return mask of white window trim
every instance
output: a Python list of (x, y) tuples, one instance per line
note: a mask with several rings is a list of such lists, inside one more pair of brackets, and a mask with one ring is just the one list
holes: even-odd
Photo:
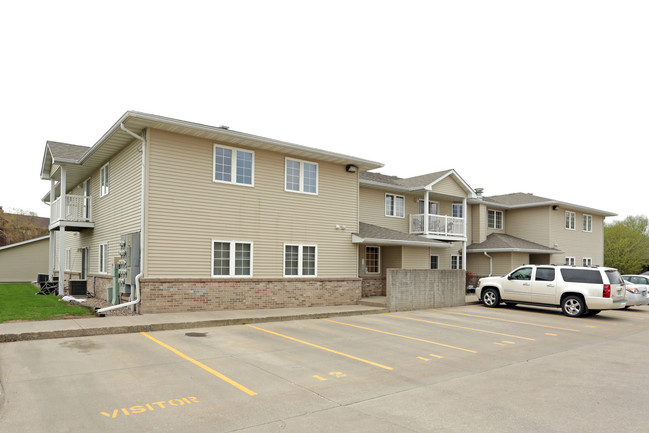
[[(592, 231), (593, 218), (592, 215), (586, 214), (584, 214), (582, 218), (582, 226), (583, 232), (589, 233), (593, 232)], [(586, 221), (588, 221), (587, 225)]]
[[(284, 188), (285, 192), (312, 195), (318, 195), (319, 191), (319, 183), (320, 171), (319, 164), (311, 161), (303, 160), (293, 158), (285, 157), (284, 182)], [(299, 183), (299, 190), (293, 190), (287, 188), (287, 169), (288, 161), (298, 162), (300, 164)], [(304, 191), (304, 163), (314, 165), (316, 168), (316, 186), (315, 184), (316, 192)]]
[[(315, 244), (304, 244), (288, 243), (284, 243), (283, 248), (283, 260), (282, 264), (283, 270), (283, 276), (286, 278), (316, 278), (318, 274), (318, 246)], [(298, 246), (298, 275), (286, 275), (286, 246)], [(303, 275), (303, 251), (304, 247), (315, 247), (315, 254), (314, 275)]]
[[(214, 144), (213, 149), (212, 172), (212, 181), (215, 183), (229, 184), (234, 185), (250, 187), (254, 187), (255, 179), (255, 154), (254, 150), (242, 149), (218, 144)], [(228, 181), (216, 179), (216, 148), (227, 149), (232, 151), (232, 158), (230, 176), (231, 180)], [(251, 179), (251, 184), (236, 182), (237, 174), (237, 152), (241, 152), (250, 153), (252, 156)]]
[(109, 162), (105, 164), (100, 168), (100, 197), (103, 197), (109, 194), (110, 190), (110, 171)]
[(592, 258), (590, 257), (583, 257), (582, 260), (582, 265), (585, 266), (592, 266)]
[[(488, 209), (487, 212), (487, 227), (491, 229), (498, 230), (503, 230), (504, 228), (504, 212), (500, 210), (492, 209)], [(494, 221), (494, 227), (489, 226), (489, 212), (493, 212), (494, 214), (493, 223)], [(496, 217), (496, 213), (501, 215), (500, 222), (501, 224), (499, 228), (497, 225), (498, 221)]]
[(99, 244), (98, 265), (98, 273), (103, 274), (108, 274), (109, 263), (108, 262), (108, 257), (109, 253), (108, 252), (109, 245), (107, 242)]
[(571, 256), (566, 256), (565, 259), (565, 265), (571, 266), (575, 266), (576, 264), (576, 258)]
[(454, 213), (454, 209), (459, 208), (461, 213), (462, 213), (462, 216), (456, 218), (464, 218), (464, 207), (463, 203), (452, 203), (451, 210), (451, 214), (454, 218), (455, 217)]
[[(367, 245), (365, 251), (365, 273), (368, 275), (380, 275), (381, 273), (381, 248), (380, 246), (372, 245)], [(379, 269), (375, 272), (372, 272), (368, 271), (368, 267), (367, 262), (368, 264), (367, 255), (367, 249), (370, 248), (376, 248), (377, 250), (377, 269)]]
[(572, 211), (565, 211), (565, 229), (568, 230), (576, 230), (576, 213)]
[[(405, 218), (405, 196), (389, 193), (385, 193), (384, 206), (385, 215), (386, 217), (395, 218)], [(392, 196), (394, 199), (394, 213), (396, 214), (392, 215), (388, 214), (387, 210), (387, 206), (385, 206), (386, 202), (388, 196)], [(397, 198), (398, 198), (402, 199), (403, 203), (403, 215), (397, 215)]]
[[(428, 211), (429, 215), (441, 215), (440, 210), (440, 202), (434, 201), (429, 200), (428, 205)], [(419, 198), (418, 203), (418, 211), (420, 211), (423, 207), (424, 200)], [(431, 205), (432, 205), (434, 204), (437, 211), (432, 213), (431, 209)], [(405, 197), (404, 199), (404, 208), (405, 208)], [(404, 209), (404, 213), (405, 213), (405, 209)], [(421, 211), (420, 214), (422, 213)]]
[[(212, 239), (211, 244), (211, 258), (210, 265), (212, 278), (252, 278), (254, 273), (254, 264), (253, 260), (254, 256), (254, 244), (250, 241), (229, 240), (217, 239)], [(229, 271), (228, 275), (214, 275), (214, 261), (215, 257), (214, 250), (214, 242), (226, 243), (230, 243), (230, 256)], [(236, 275), (236, 244), (245, 244), (250, 245), (250, 275)]]
[[(464, 269), (463, 266), (462, 259), (462, 255), (451, 255), (451, 269), (460, 269), (458, 270)], [(459, 267), (453, 267), (453, 258), (456, 258), (456, 262)]]

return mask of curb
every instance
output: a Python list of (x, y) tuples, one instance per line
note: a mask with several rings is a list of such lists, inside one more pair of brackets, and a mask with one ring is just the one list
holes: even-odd
[(0, 343), (74, 337), (81, 337), (158, 331), (184, 329), (238, 325), (253, 323), (299, 320), (358, 315), (377, 314), (388, 312), (387, 308), (377, 308), (373, 310), (360, 310), (336, 312), (309, 313), (287, 316), (249, 317), (227, 319), (205, 320), (193, 322), (179, 322), (123, 326), (101, 327), (82, 329), (74, 329), (51, 331), (45, 331), (5, 334), (0, 334)]

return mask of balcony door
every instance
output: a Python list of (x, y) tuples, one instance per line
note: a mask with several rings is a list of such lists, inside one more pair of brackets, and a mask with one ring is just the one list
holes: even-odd
[(83, 182), (83, 217), (85, 221), (90, 221), (90, 207), (89, 202), (90, 192), (89, 179)]

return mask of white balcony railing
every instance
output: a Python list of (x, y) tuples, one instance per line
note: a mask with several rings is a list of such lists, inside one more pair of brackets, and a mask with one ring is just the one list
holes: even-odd
[(60, 197), (51, 204), (51, 216), (50, 223), (53, 224), (60, 221), (73, 222), (92, 222), (91, 196), (67, 195), (65, 197), (65, 205), (62, 210)]
[(465, 237), (464, 219), (461, 218), (443, 215), (428, 215), (428, 229), (427, 231), (424, 223), (425, 219), (425, 214), (410, 214), (410, 233), (414, 234), (431, 235), (449, 237)]

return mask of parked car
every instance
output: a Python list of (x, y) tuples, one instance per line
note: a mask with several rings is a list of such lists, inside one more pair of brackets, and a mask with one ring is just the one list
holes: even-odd
[(627, 303), (625, 309), (633, 306), (640, 306), (649, 304), (649, 297), (647, 294), (647, 289), (634, 284), (628, 281), (625, 281), (626, 295)]
[(509, 305), (524, 304), (560, 307), (566, 316), (577, 317), (587, 314), (596, 314), (605, 309), (620, 309), (626, 306), (626, 293), (624, 281), (616, 269), (605, 267), (579, 267), (563, 265), (524, 265), (501, 277), (486, 277), (479, 280), (476, 290), (477, 297), (488, 307), (497, 307), (502, 301)]
[(627, 297), (627, 307), (634, 306), (649, 305), (649, 277), (644, 275), (624, 275), (622, 276), (626, 283)]

